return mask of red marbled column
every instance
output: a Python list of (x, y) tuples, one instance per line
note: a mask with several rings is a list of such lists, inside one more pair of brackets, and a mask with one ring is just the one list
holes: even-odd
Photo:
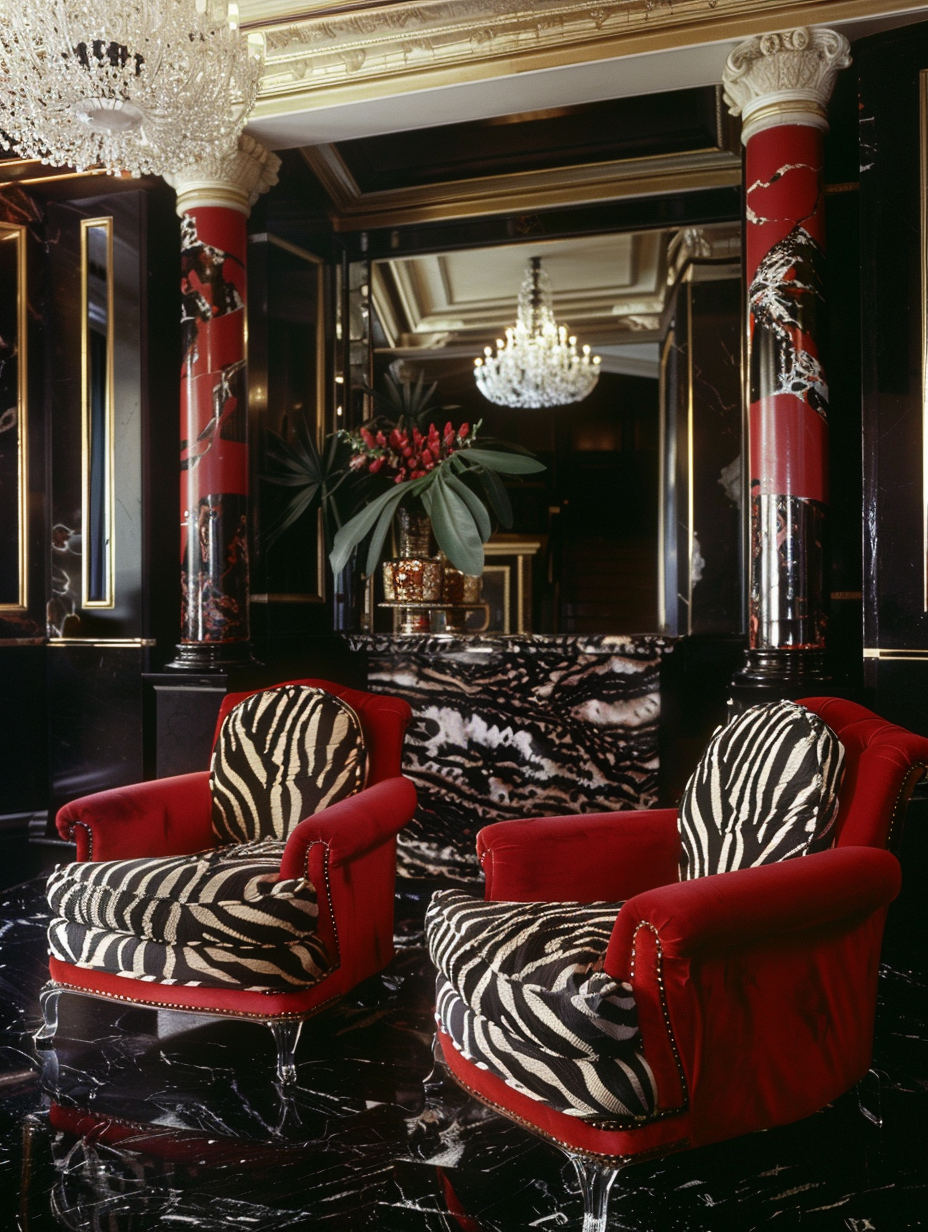
[(827, 497), (827, 387), (819, 352), (824, 274), (823, 127), (791, 123), (764, 128), (748, 137), (745, 163), (746, 241), (750, 343), (750, 464), (751, 520), (750, 643), (751, 649), (821, 650), (824, 645), (825, 620), (823, 535)]
[(182, 634), (178, 665), (208, 668), (249, 656), (247, 522), (248, 479), (245, 326), (246, 282), (246, 216), (242, 211), (222, 206), (199, 206), (182, 214), (182, 320), (184, 351), (181, 374), (181, 410)]

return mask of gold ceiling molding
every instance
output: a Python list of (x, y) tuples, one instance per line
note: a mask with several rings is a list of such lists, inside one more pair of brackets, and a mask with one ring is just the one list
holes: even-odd
[(623, 198), (739, 185), (741, 177), (741, 158), (728, 149), (713, 148), (682, 154), (662, 155), (516, 173), (363, 193), (334, 145), (303, 147), (301, 152), (333, 203), (332, 218), (337, 231), (352, 231), (527, 210), (531, 212)]
[(415, 0), (318, 5), (264, 4), (244, 2), (242, 28), (265, 34), (266, 58), (254, 118), (413, 90), (759, 34), (786, 26), (837, 22), (920, 8), (916, 0), (627, 0), (599, 4), (566, 0), (537, 0), (517, 7), (506, 0)]

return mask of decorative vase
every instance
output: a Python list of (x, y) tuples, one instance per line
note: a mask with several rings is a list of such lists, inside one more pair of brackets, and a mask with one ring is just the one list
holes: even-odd
[(434, 554), (432, 548), (433, 541), (431, 519), (420, 505), (400, 505), (394, 518), (397, 554), (398, 558), (429, 557)]
[[(442, 561), (432, 554), (433, 542), (431, 520), (421, 506), (400, 506), (394, 518), (394, 529), (397, 557), (384, 563), (382, 568), (385, 600), (390, 603), (417, 605), (440, 603), (442, 598)], [(426, 611), (403, 610), (399, 629), (400, 633), (427, 633), (431, 631), (430, 614)]]

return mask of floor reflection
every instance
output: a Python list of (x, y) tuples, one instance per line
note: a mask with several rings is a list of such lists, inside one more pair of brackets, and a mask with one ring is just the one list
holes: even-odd
[[(7, 892), (0, 909), (0, 1228), (120, 1232), (193, 1227), (213, 1232), (317, 1227), (349, 1230), (491, 1232), (580, 1228), (581, 1207), (572, 1170), (556, 1151), (452, 1090), (443, 1128), (422, 1126), (422, 1081), (431, 1068), (431, 974), (413, 924), (390, 971), (306, 1026), (298, 1054), (298, 1085), (289, 1095), (275, 1085), (271, 1033), (258, 1025), (128, 1009), (73, 996), (61, 998), (62, 1035), (43, 1059), (30, 1044), (44, 970), (44, 897), (40, 880)], [(742, 1232), (798, 1228), (805, 1232), (903, 1232), (928, 1226), (928, 1167), (923, 1138), (928, 1119), (928, 999), (924, 980), (911, 971), (884, 970), (877, 1064), (885, 1071), (882, 1133), (861, 1117), (853, 1094), (799, 1124), (632, 1168), (613, 1200), (610, 1228), (647, 1232)]]

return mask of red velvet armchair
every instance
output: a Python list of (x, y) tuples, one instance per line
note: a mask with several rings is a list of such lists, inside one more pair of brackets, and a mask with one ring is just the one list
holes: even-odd
[[(415, 806), (415, 789), (400, 771), (404, 734), (412, 713), (401, 699), (361, 692), (324, 680), (302, 680), (275, 687), (308, 686), (340, 699), (357, 714), (366, 748), (367, 776), (365, 788), (300, 821), (285, 838), (279, 880), (305, 878), (315, 889), (319, 907), (315, 930), (327, 958), (327, 974), (309, 987), (281, 991), (255, 990), (244, 987), (212, 987), (138, 979), (50, 957), (50, 981), (40, 993), (44, 1023), (35, 1042), (48, 1046), (58, 1028), (57, 1002), (65, 991), (159, 1008), (252, 1019), (269, 1025), (278, 1047), (278, 1076), (283, 1083), (295, 1079), (294, 1052), (303, 1021), (335, 1001), (363, 980), (383, 969), (393, 956), (393, 909), (396, 833), (411, 819)], [(194, 854), (212, 848), (210, 770), (99, 792), (75, 801), (60, 810), (55, 823), (62, 837), (76, 842), (78, 863)], [(227, 715), (241, 702), (267, 690), (228, 695), (221, 704), (216, 737)]]
[(898, 832), (911, 790), (928, 763), (928, 741), (884, 721), (859, 705), (839, 699), (811, 698), (800, 704), (821, 716), (845, 746), (845, 768), (834, 848), (802, 858), (679, 882), (680, 842), (675, 809), (501, 822), (481, 830), (477, 842), (489, 900), (520, 902), (623, 901), (605, 954), (605, 973), (632, 985), (644, 1053), (656, 1080), (658, 1099), (655, 1114), (626, 1123), (580, 1119), (530, 1097), (469, 1060), (439, 1031), (442, 1060), (461, 1086), (486, 1104), (568, 1152), (578, 1170), (586, 1206), (585, 1232), (604, 1229), (609, 1190), (620, 1168), (632, 1162), (789, 1122), (811, 1114), (859, 1081), (870, 1066), (881, 939), (885, 914), (900, 885), (899, 861), (885, 849)]

